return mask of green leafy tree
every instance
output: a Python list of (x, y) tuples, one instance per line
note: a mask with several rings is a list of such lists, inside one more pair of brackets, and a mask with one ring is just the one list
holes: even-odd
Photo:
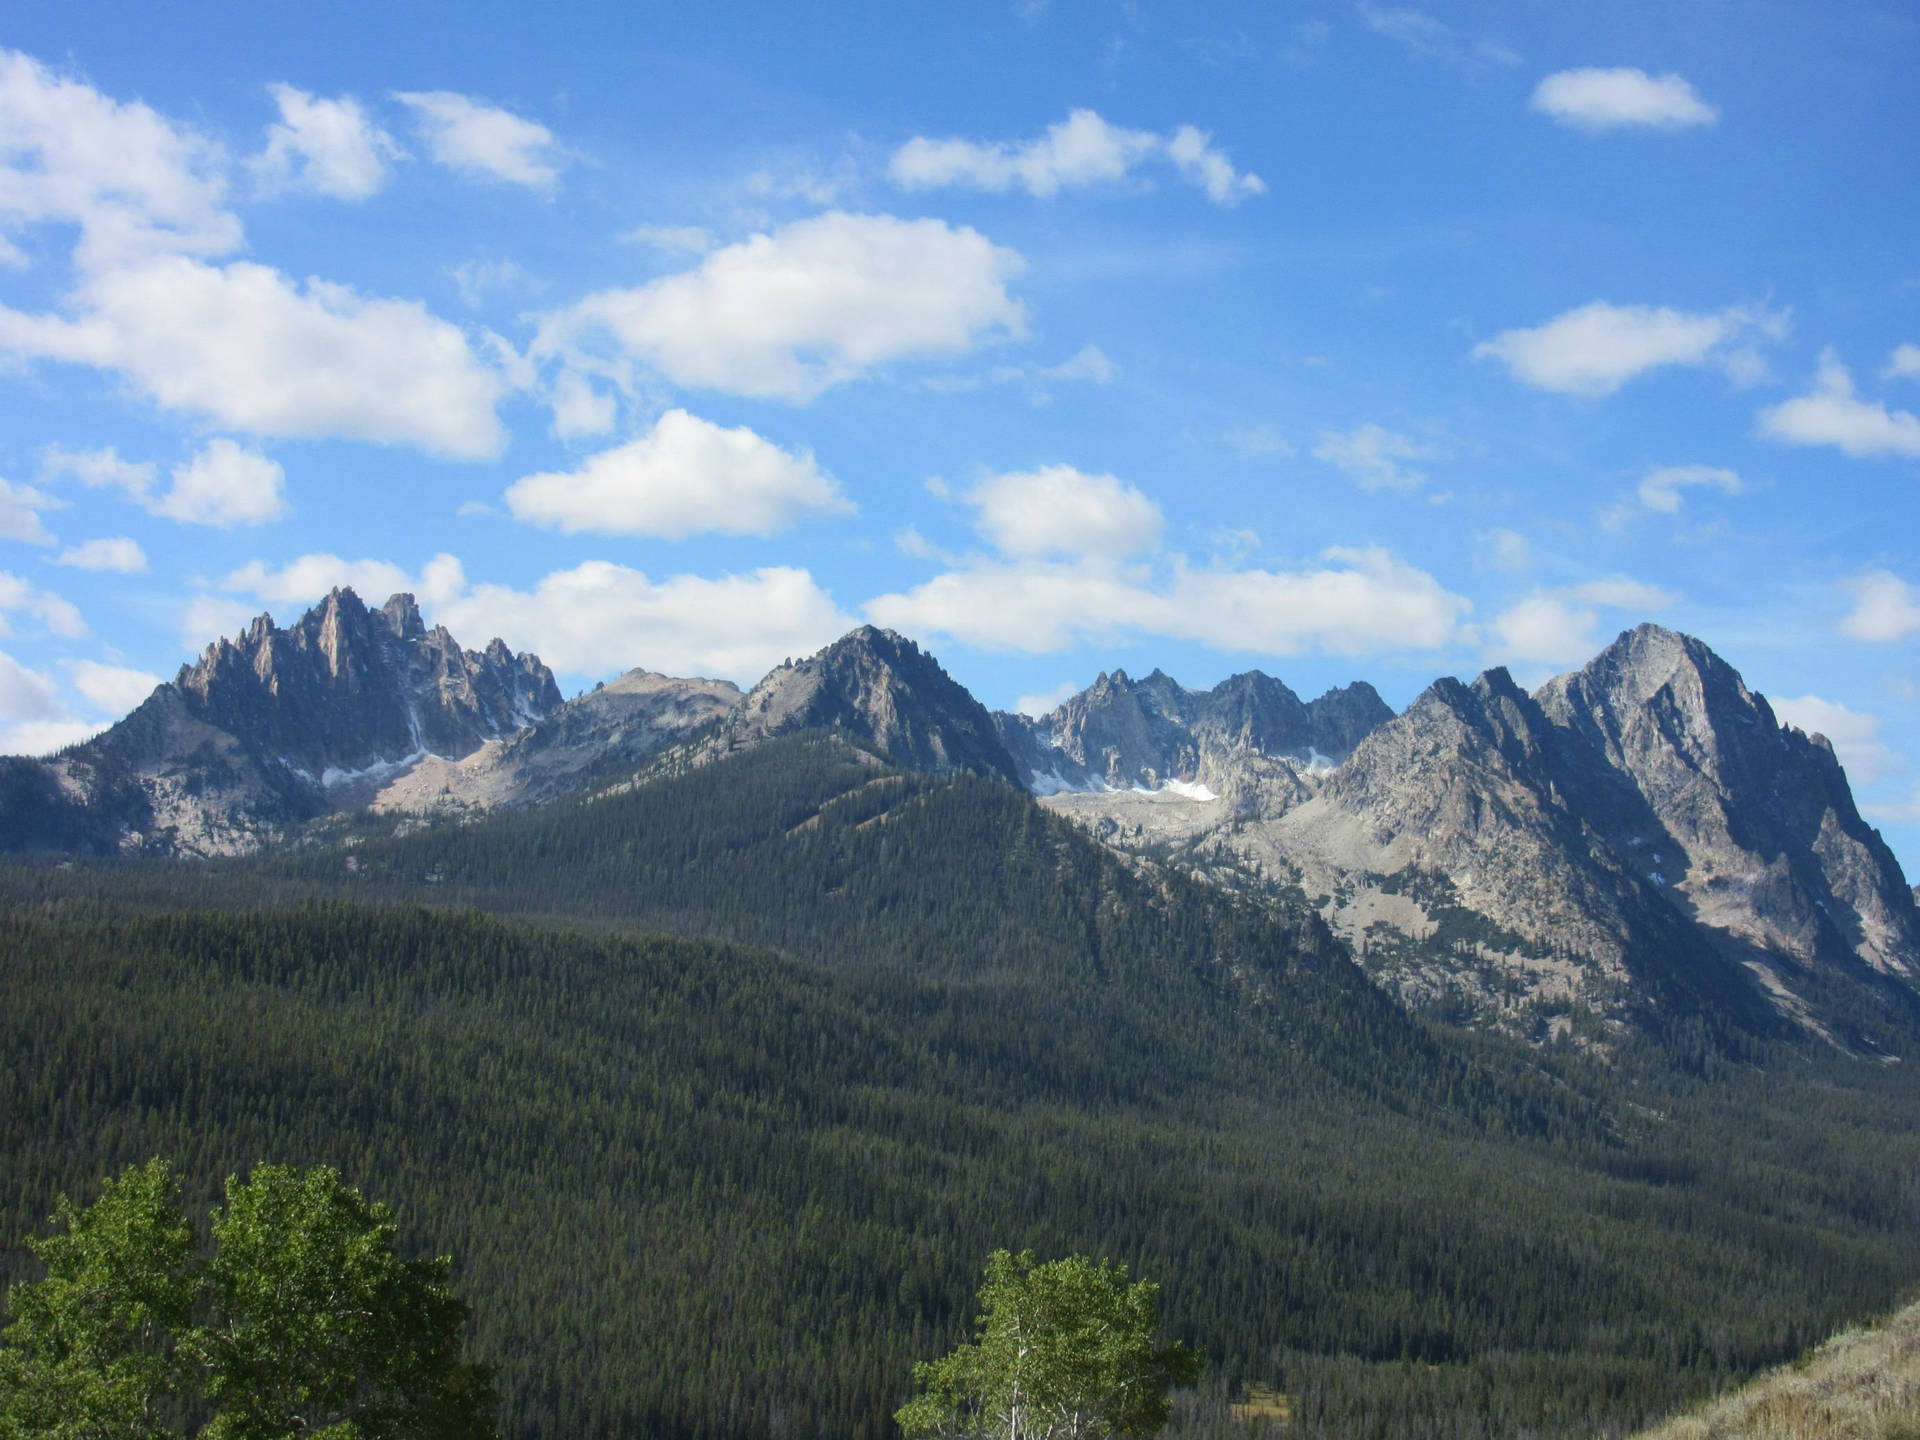
[(172, 1435), (183, 1363), (174, 1343), (190, 1323), (194, 1293), (193, 1232), (179, 1210), (177, 1181), (165, 1162), (155, 1159), (107, 1183), (98, 1201), (82, 1210), (61, 1195), (54, 1219), (65, 1231), (28, 1242), (48, 1273), (43, 1281), (11, 1287), (7, 1304), (14, 1317), (0, 1349), (0, 1437), (46, 1436), (64, 1440), (145, 1440)]
[(1126, 1284), (1126, 1269), (1078, 1256), (1041, 1264), (1030, 1251), (1015, 1255), (1003, 1249), (990, 1255), (978, 1299), (982, 1307), (975, 1338), (942, 1359), (914, 1366), (915, 1397), (894, 1416), (907, 1436), (952, 1440), (1097, 1440), (1154, 1435), (1168, 1418), (1170, 1387), (1197, 1380), (1200, 1358), (1179, 1342), (1162, 1348), (1154, 1343), (1158, 1286), (1146, 1281)]
[(196, 1266), (194, 1232), (179, 1208), (177, 1181), (158, 1159), (108, 1183), (96, 1204), (82, 1210), (61, 1196), (56, 1216), (67, 1232), (31, 1243), (49, 1271), (45, 1280), (12, 1287), (8, 1305), (16, 1317), (0, 1353), (0, 1440), (156, 1440), (185, 1433), (187, 1417), (202, 1420), (200, 1440), (488, 1440), (498, 1435), (490, 1373), (458, 1358), (468, 1309), (447, 1287), (448, 1259), (404, 1261), (394, 1248), (397, 1233), (387, 1206), (369, 1202), (330, 1168), (257, 1167), (248, 1179), (228, 1178), (226, 1206), (212, 1217), (212, 1258)]

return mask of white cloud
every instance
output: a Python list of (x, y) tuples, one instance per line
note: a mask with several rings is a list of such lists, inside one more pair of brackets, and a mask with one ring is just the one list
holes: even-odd
[(1314, 457), (1338, 468), (1361, 490), (1370, 492), (1388, 489), (1403, 492), (1413, 491), (1425, 483), (1428, 475), (1405, 462), (1440, 460), (1450, 456), (1447, 448), (1432, 442), (1423, 442), (1368, 422), (1344, 433), (1323, 430), (1313, 452)]
[(1238, 427), (1225, 432), (1221, 439), (1243, 459), (1290, 458), (1294, 453), (1293, 448), (1282, 433), (1270, 425), (1260, 424), (1246, 427)]
[(367, 603), (378, 606), (394, 593), (412, 592), (422, 600), (450, 598), (462, 586), (457, 559), (444, 553), (429, 564), (418, 579), (391, 562), (373, 559), (350, 560), (328, 553), (310, 553), (276, 567), (255, 559), (228, 574), (220, 583), (221, 590), (248, 595), (281, 611), (301, 611), (319, 601), (334, 588), (351, 588)]
[(1489, 625), (1487, 653), (1489, 661), (1571, 664), (1588, 658), (1600, 648), (1596, 633), (1600, 609), (1626, 610), (1640, 617), (1670, 608), (1679, 598), (1667, 590), (1622, 576), (1612, 576), (1570, 587), (1535, 589), (1495, 617)]
[(479, 585), (437, 606), (436, 615), (467, 645), (497, 633), (516, 649), (535, 651), (553, 670), (572, 675), (604, 675), (637, 666), (679, 675), (707, 675), (750, 684), (789, 656), (811, 654), (855, 624), (803, 568), (771, 567), (715, 578), (681, 573), (656, 582), (640, 571), (597, 559), (544, 577), (529, 592), (491, 584)]
[(552, 188), (565, 157), (547, 127), (457, 93), (439, 92), (396, 92), (394, 98), (413, 109), (423, 142), (434, 161), (449, 169), (470, 176), (489, 177), (539, 190)]
[(210, 441), (186, 463), (171, 469), (171, 489), (151, 502), (152, 512), (182, 522), (228, 528), (241, 525), (256, 526), (280, 519), (291, 513), (284, 494), (284, 472), (279, 464), (222, 436)]
[(1920, 418), (1907, 411), (1890, 411), (1886, 405), (1858, 399), (1850, 374), (1832, 349), (1823, 352), (1812, 392), (1761, 411), (1758, 428), (1763, 437), (1794, 444), (1832, 446), (1857, 459), (1890, 456), (1920, 459)]
[(1681, 508), (1683, 491), (1692, 488), (1713, 488), (1730, 495), (1743, 494), (1746, 488), (1739, 475), (1730, 469), (1694, 464), (1688, 465), (1654, 467), (1643, 477), (1637, 490), (1637, 498), (1644, 509), (1663, 514), (1677, 514)]
[(87, 451), (73, 451), (54, 444), (46, 449), (43, 456), (42, 475), (48, 479), (72, 478), (91, 488), (116, 488), (124, 492), (128, 498), (139, 501), (146, 497), (156, 477), (156, 467), (150, 462), (127, 462), (118, 456), (116, 447)]
[(1785, 317), (1756, 306), (1734, 306), (1718, 312), (1683, 312), (1666, 307), (1620, 306), (1597, 300), (1564, 313), (1538, 327), (1509, 330), (1474, 347), (1473, 356), (1498, 360), (1521, 382), (1540, 389), (1595, 398), (1609, 395), (1640, 374), (1667, 365), (1700, 365), (1715, 362), (1734, 367), (1736, 381), (1750, 372), (1755, 356), (1733, 344), (1757, 336), (1777, 338), (1785, 329)]
[(1022, 696), (1015, 702), (1014, 709), (1015, 713), (1036, 719), (1045, 717), (1081, 691), (1082, 687), (1071, 681), (1066, 681), (1046, 691)]
[(1798, 697), (1770, 698), (1771, 707), (1778, 718), (1810, 734), (1822, 734), (1830, 741), (1853, 786), (1868, 785), (1906, 769), (1903, 761), (1879, 736), (1880, 718), (1810, 694)]
[(1524, 573), (1533, 566), (1532, 545), (1526, 537), (1510, 529), (1500, 528), (1479, 536), (1478, 553), (1479, 562), (1483, 567), (1510, 574)]
[[(155, 489), (156, 467), (150, 463), (131, 463), (120, 458), (113, 447), (92, 451), (72, 451), (52, 445), (44, 453), (42, 474), (49, 479), (71, 477), (92, 488), (116, 488), (149, 513), (181, 522), (222, 527), (264, 524), (290, 514), (284, 492), (284, 473), (278, 464), (221, 436), (208, 442), (186, 462), (171, 469), (171, 484), (166, 490)], [(122, 557), (138, 556), (138, 547), (130, 541), (89, 542), (96, 546), (119, 546)], [(63, 556), (59, 563), (89, 568), (119, 568), (111, 565), (91, 565)], [(96, 558), (117, 552), (80, 548)], [(134, 569), (145, 569), (143, 555)]]
[(25, 54), (0, 49), (0, 228), (13, 230), (49, 222), (75, 224), (80, 231), (75, 257), (82, 270), (93, 270), (159, 253), (222, 254), (240, 244), (241, 224), (224, 206), (223, 156), (217, 144), (137, 103), (119, 104), (79, 80), (63, 78)]
[(641, 225), (621, 235), (621, 239), (630, 243), (643, 244), (664, 252), (701, 255), (714, 248), (715, 240), (710, 232), (699, 226), (675, 226)]
[(244, 631), (257, 612), (257, 608), (241, 601), (208, 594), (192, 596), (182, 609), (180, 635), (183, 647), (192, 652), (197, 652), (221, 637), (236, 635)]
[(1071, 466), (1055, 464), (1030, 471), (992, 474), (975, 486), (966, 499), (976, 509), (976, 527), (1003, 555), (1024, 558), (1060, 555), (1104, 556), (1117, 559), (1157, 549), (1164, 521), (1159, 506), (1140, 491), (1108, 474), (1086, 474)]
[(1905, 581), (1885, 570), (1867, 571), (1846, 584), (1854, 599), (1853, 609), (1840, 621), (1839, 628), (1843, 634), (1858, 640), (1883, 643), (1897, 641), (1920, 628), (1920, 596)]
[(1895, 348), (1891, 353), (1883, 373), (1884, 378), (1920, 378), (1920, 345), (1905, 342)]
[(74, 296), (74, 316), (30, 315), (0, 307), (0, 352), (94, 366), (123, 374), (139, 391), (165, 407), (203, 415), (231, 428), (274, 437), (340, 437), (415, 445), (436, 454), (465, 459), (490, 458), (505, 442), (494, 408), (508, 387), (502, 375), (475, 356), (462, 330), (431, 315), (419, 302), (364, 297), (344, 286), (310, 278), (302, 288), (268, 267), (241, 261), (220, 268), (175, 255), (88, 276)]
[(162, 681), (160, 676), (135, 669), (82, 660), (71, 662), (69, 666), (72, 686), (96, 709), (118, 717), (127, 713), (144, 701)]
[(50, 633), (66, 638), (78, 638), (86, 633), (87, 626), (75, 606), (56, 594), (39, 588), (11, 572), (0, 571), (0, 634), (12, 633), (9, 617), (17, 611), (37, 621)]
[(1043, 199), (1066, 189), (1118, 183), (1148, 160), (1164, 159), (1217, 204), (1228, 205), (1267, 189), (1257, 175), (1235, 171), (1227, 156), (1213, 146), (1210, 135), (1188, 124), (1167, 135), (1115, 126), (1090, 109), (1076, 109), (1036, 139), (1015, 143), (915, 137), (897, 149), (888, 167), (895, 183), (909, 190), (960, 187), (999, 193), (1016, 188)]
[(621, 446), (589, 456), (573, 472), (532, 474), (512, 484), (504, 497), (516, 519), (568, 532), (680, 539), (698, 533), (771, 535), (810, 517), (849, 514), (855, 509), (807, 450), (789, 453), (745, 427), (724, 428), (676, 408), (665, 413), (650, 432)]
[(1290, 571), (1250, 569), (1193, 570), (1176, 559), (1169, 575), (1156, 581), (1143, 567), (1125, 567), (1094, 557), (1070, 561), (978, 561), (943, 574), (907, 592), (878, 596), (864, 607), (869, 620), (911, 632), (942, 635), (985, 649), (1044, 653), (1142, 635), (1188, 640), (1222, 651), (1291, 656), (1312, 650), (1349, 657), (1440, 646), (1456, 639), (1471, 603), (1377, 547), (1328, 549), (1313, 566)]
[(43, 721), (62, 717), (65, 709), (59, 702), (57, 686), (49, 677), (22, 665), (4, 652), (0, 652), (0, 718), (9, 721)]
[(1674, 130), (1715, 124), (1720, 116), (1716, 108), (1701, 99), (1687, 80), (1675, 72), (1654, 77), (1639, 69), (1586, 67), (1558, 72), (1544, 77), (1533, 92), (1530, 107), (1566, 125), (1596, 134), (1623, 128)]
[(54, 545), (55, 539), (46, 529), (39, 512), (60, 505), (57, 499), (32, 486), (12, 484), (0, 478), (0, 540), (9, 540), (42, 546)]
[(370, 120), (358, 101), (350, 97), (323, 100), (284, 83), (269, 86), (282, 120), (268, 129), (265, 149), (250, 162), (258, 181), (268, 192), (299, 191), (346, 200), (363, 200), (375, 194), (388, 178), (389, 162), (404, 154), (391, 136)]
[(1051, 366), (1032, 363), (996, 366), (982, 374), (971, 376), (938, 376), (926, 380), (926, 387), (940, 393), (961, 393), (974, 391), (991, 384), (1010, 384), (1024, 386), (1030, 403), (1041, 406), (1052, 404), (1052, 385), (1059, 383), (1109, 384), (1119, 373), (1118, 367), (1097, 345), (1087, 344), (1065, 360)]
[(490, 291), (504, 289), (526, 283), (529, 277), (520, 265), (510, 260), (487, 260), (473, 259), (449, 268), (446, 273), (454, 280), (464, 304), (471, 308), (479, 308)]
[(144, 573), (148, 567), (147, 557), (137, 542), (127, 537), (93, 539), (64, 549), (55, 561), (57, 565), (89, 571), (128, 574)]
[(606, 434), (614, 428), (618, 417), (618, 402), (614, 395), (596, 387), (590, 378), (575, 370), (562, 368), (548, 388), (545, 396), (553, 414), (552, 430), (557, 438), (570, 439)]
[(47, 676), (24, 666), (0, 651), (0, 755), (45, 755), (96, 734), (103, 726), (74, 718), (61, 701), (56, 684)]
[(1423, 12), (1407, 7), (1384, 7), (1361, 0), (1358, 9), (1363, 22), (1373, 32), (1401, 44), (1414, 54), (1471, 69), (1490, 64), (1510, 67), (1520, 63), (1522, 57), (1504, 45), (1488, 40), (1470, 41), (1449, 25)]
[(1670, 590), (1623, 576), (1610, 576), (1583, 583), (1566, 589), (1563, 593), (1577, 602), (1645, 614), (1663, 611), (1672, 607), (1680, 598)]
[[(994, 334), (1021, 335), (1025, 311), (1005, 290), (1022, 259), (971, 229), (935, 221), (830, 212), (712, 251), (697, 268), (635, 288), (601, 291), (545, 319), (532, 352), (542, 358), (563, 357), (573, 369), (607, 375), (631, 390), (636, 360), (682, 386), (800, 402), (893, 360), (963, 353)], [(614, 343), (611, 357), (595, 345), (604, 338)]]

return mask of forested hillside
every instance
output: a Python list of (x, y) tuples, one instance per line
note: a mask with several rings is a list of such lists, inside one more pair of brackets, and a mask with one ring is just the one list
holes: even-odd
[[(0, 1214), (12, 1242), (41, 1227), (57, 1189), (77, 1194), (125, 1162), (162, 1152), (203, 1183), (259, 1160), (337, 1164), (348, 1181), (400, 1206), (408, 1236), (454, 1254), (515, 1435), (888, 1435), (914, 1360), (945, 1351), (965, 1330), (979, 1263), (996, 1246), (1107, 1255), (1160, 1282), (1169, 1328), (1211, 1358), (1210, 1395), (1261, 1382), (1286, 1391), (1303, 1434), (1618, 1433), (1806, 1344), (1920, 1279), (1912, 1084), (1904, 1066), (1864, 1066), (1693, 1021), (1673, 1033), (1685, 1064), (1625, 1055), (1615, 1069), (1422, 1027), (1371, 988), (1313, 919), (1286, 920), (1113, 856), (1006, 786), (972, 777), (898, 776), (835, 739), (801, 737), (602, 800), (238, 864), (9, 869), (4, 875)], [(1198, 1400), (1179, 1411), (1195, 1434), (1216, 1424)], [(513, 921), (473, 913), (474, 903), (530, 912)], [(302, 890), (318, 898), (294, 908), (262, 902)]]

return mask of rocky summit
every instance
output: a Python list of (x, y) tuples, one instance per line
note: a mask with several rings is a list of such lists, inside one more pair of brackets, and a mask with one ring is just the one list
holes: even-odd
[(535, 656), (514, 654), (497, 638), (482, 652), (463, 650), (443, 627), (427, 628), (411, 595), (399, 594), (374, 611), (349, 589), (337, 589), (293, 625), (281, 630), (264, 614), (234, 640), (222, 638), (105, 734), (46, 760), (8, 758), (0, 782), (0, 831), (8, 848), (205, 855), (243, 853), (285, 836), (293, 826), (333, 809), (361, 803), (385, 781), (431, 756), (459, 757), (538, 721), (562, 703), (553, 675)]
[(1526, 694), (1499, 668), (1467, 685), (1445, 678), (1363, 737), (1341, 763), (1326, 769), (1268, 758), (1262, 784), (1187, 786), (1053, 794), (1044, 800), (1118, 845), (1169, 854), (1220, 883), (1307, 899), (1347, 936), (1370, 974), (1415, 1006), (1455, 1020), (1604, 1047), (1633, 1024), (1703, 1010), (1799, 1027), (1844, 1048), (1873, 1053), (1873, 1017), (1889, 1004), (1911, 1005), (1920, 979), (1920, 918), (1894, 856), (1859, 815), (1829, 743), (1779, 724), (1767, 704), (1701, 642), (1649, 624), (1624, 634), (1583, 669)]
[(401, 594), (376, 611), (342, 589), (283, 631), (263, 616), (238, 638), (218, 642), (111, 731), (50, 759), (0, 761), (0, 843), (10, 850), (218, 855), (274, 844), (327, 812), (467, 813), (623, 788), (808, 729), (835, 732), (872, 757), (918, 771), (970, 770), (1020, 785), (1106, 842), (1270, 904), (1317, 909), (1376, 981), (1415, 1008), (1449, 1020), (1605, 1050), (1634, 1030), (1705, 1015), (1754, 1029), (1794, 1029), (1862, 1056), (1876, 1055), (1876, 1017), (1920, 1006), (1920, 911), (1893, 854), (1859, 815), (1830, 744), (1786, 725), (1702, 642), (1649, 624), (1625, 633), (1584, 668), (1526, 693), (1504, 669), (1435, 682), (1398, 716), (1362, 681), (1305, 702), (1279, 680), (1254, 670), (1194, 692), (1157, 670), (1138, 681), (1115, 669), (1043, 718), (990, 713), (925, 651), (895, 632), (863, 626), (812, 656), (783, 663), (745, 694), (729, 682), (632, 671), (564, 704), (545, 665), (498, 642), (467, 652)]

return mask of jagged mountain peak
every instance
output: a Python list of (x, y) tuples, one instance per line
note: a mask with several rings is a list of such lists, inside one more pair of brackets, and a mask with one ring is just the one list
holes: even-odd
[(891, 630), (864, 624), (806, 659), (784, 663), (759, 682), (730, 714), (724, 743), (733, 747), (808, 728), (842, 728), (872, 743), (906, 768), (935, 771), (967, 769), (1019, 782), (1020, 776), (986, 709), (914, 641)]
[(246, 850), (358, 795), (363, 787), (432, 756), (460, 758), (541, 718), (562, 703), (553, 675), (535, 655), (514, 653), (496, 638), (484, 652), (464, 651), (443, 627), (426, 628), (413, 596), (399, 593), (374, 611), (351, 588), (339, 586), (283, 629), (264, 613), (234, 638), (219, 638), (115, 727), (46, 764), (34, 784), (21, 789), (38, 813), (5, 814), (4, 843), (31, 848), (53, 841), (62, 848), (163, 850), (196, 855)]

